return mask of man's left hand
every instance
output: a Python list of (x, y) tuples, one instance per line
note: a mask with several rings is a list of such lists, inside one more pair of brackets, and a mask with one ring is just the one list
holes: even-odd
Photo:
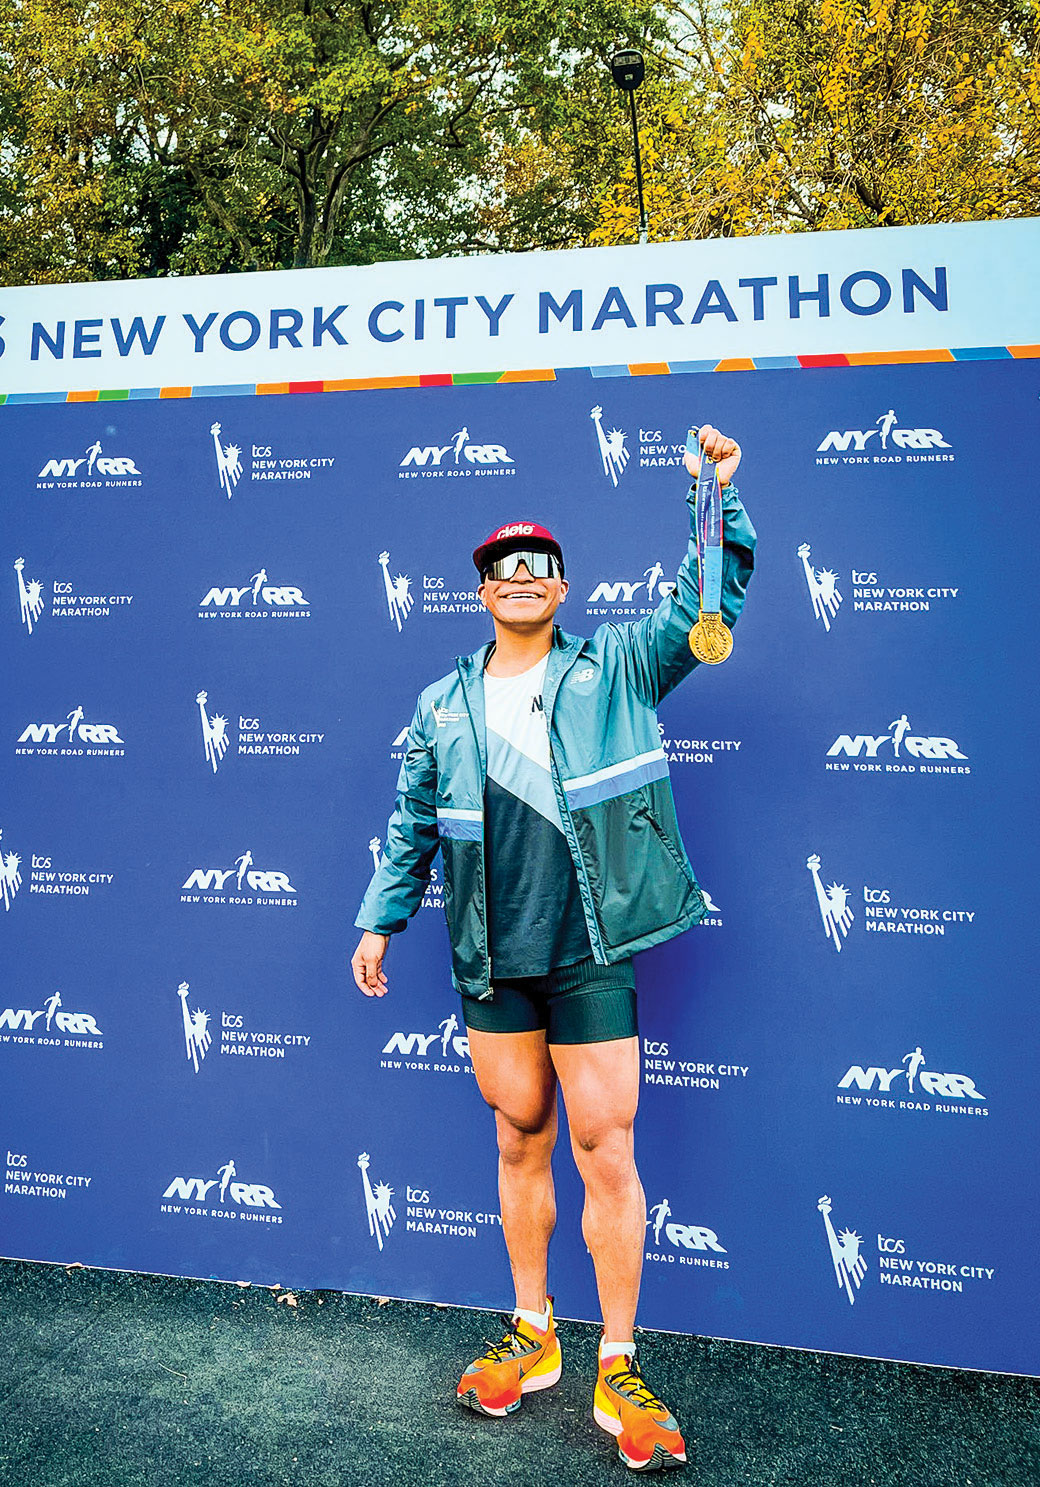
[[(730, 482), (741, 460), (741, 450), (735, 440), (723, 434), (711, 425), (703, 425), (698, 432), (698, 439), (701, 449), (718, 465), (718, 477), (720, 486), (725, 488)], [(696, 479), (700, 466), (700, 458), (687, 452), (684, 459), (685, 466), (692, 478)]]

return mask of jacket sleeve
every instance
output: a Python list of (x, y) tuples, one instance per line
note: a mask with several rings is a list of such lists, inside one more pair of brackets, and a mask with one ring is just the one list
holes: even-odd
[[(699, 615), (695, 510), (695, 491), (692, 486), (687, 496), (691, 530), (688, 549), (678, 572), (675, 591), (666, 596), (650, 616), (617, 627), (631, 681), (644, 701), (654, 707), (699, 664), (689, 648), (688, 636)], [(756, 533), (733, 484), (723, 490), (723, 565), (721, 611), (725, 623), (732, 628), (743, 607), (746, 589), (753, 570)]]
[(421, 698), (406, 737), (405, 754), (398, 777), (396, 806), (387, 826), (385, 847), (379, 865), (372, 878), (354, 923), (357, 927), (386, 935), (401, 931), (419, 907), (430, 876), (430, 867), (439, 847), (436, 807), (436, 759), (424, 731)]

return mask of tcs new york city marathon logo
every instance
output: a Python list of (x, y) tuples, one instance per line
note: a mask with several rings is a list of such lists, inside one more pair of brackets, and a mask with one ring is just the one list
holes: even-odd
[[(912, 1255), (913, 1241), (901, 1234), (886, 1222), (886, 1232), (875, 1231), (877, 1243), (873, 1246), (879, 1286), (892, 1288), (893, 1300), (912, 1291), (925, 1290), (958, 1297), (993, 1282), (997, 1267), (979, 1264), (976, 1257), (966, 1261), (943, 1237), (940, 1259)], [(852, 1227), (836, 1229), (831, 1217), (833, 1206), (831, 1198), (825, 1194), (818, 1200), (817, 1210), (822, 1217), (827, 1245), (837, 1289), (850, 1306), (854, 1305), (869, 1273), (868, 1251), (873, 1247)]]
[(313, 1035), (283, 1029), (260, 1029), (247, 1027), (245, 1014), (225, 1008), (221, 1010), (217, 1019), (212, 1019), (209, 1012), (197, 1006), (189, 1008), (189, 981), (181, 981), (175, 994), (180, 1004), (180, 1025), (183, 1036), (185, 1056), (195, 1073), (199, 1073), (203, 1062), (212, 1045), (211, 1024), (216, 1021), (220, 1031), (219, 1054), (239, 1058), (281, 1061), (309, 1048)]
[(25, 557), (19, 556), (13, 564), (16, 574), (19, 617), (28, 634), (32, 635), (45, 611), (48, 600), (44, 594), (49, 594), (51, 618), (71, 620), (80, 619), (109, 618), (112, 613), (132, 604), (134, 595), (83, 591), (81, 586), (65, 578), (53, 580), (47, 585), (40, 578), (25, 578)]
[(811, 876), (814, 893), (824, 934), (835, 950), (840, 953), (857, 918), (857, 913), (862, 912), (863, 932), (891, 937), (923, 937), (942, 940), (947, 935), (970, 931), (975, 925), (977, 910), (948, 904), (900, 903), (896, 891), (887, 886), (864, 884), (856, 891), (835, 880), (825, 884), (821, 857), (814, 852), (807, 857), (806, 866)]
[[(428, 1185), (408, 1183), (404, 1189), (405, 1212), (405, 1231), (420, 1236), (432, 1236), (457, 1240), (475, 1240), (501, 1224), (501, 1216), (497, 1212), (454, 1206), (444, 1206), (436, 1201), (435, 1190)], [(372, 1181), (369, 1176), (371, 1158), (368, 1152), (363, 1152), (356, 1158), (361, 1179), (368, 1233), (381, 1253), (399, 1215), (394, 1204), (395, 1190), (386, 1180)]]
[[(296, 481), (312, 479), (316, 473), (327, 473), (334, 467), (334, 456), (312, 454), (285, 456), (275, 450), (272, 444), (260, 444), (251, 442), (249, 452), (249, 478), (251, 482)], [(242, 446), (233, 440), (224, 441), (222, 425), (219, 421), (211, 424), (210, 431), (214, 449), (218, 484), (223, 494), (230, 500), (235, 492), (245, 471)]]
[(847, 569), (845, 578), (831, 567), (816, 567), (813, 561), (813, 549), (810, 543), (802, 542), (797, 550), (813, 614), (826, 633), (830, 632), (850, 591), (852, 613), (871, 615), (908, 614), (922, 615), (946, 607), (960, 595), (960, 585), (914, 584), (891, 585), (880, 581), (877, 567), (858, 566)]
[[(596, 443), (604, 476), (616, 490), (621, 479), (629, 467), (630, 455), (627, 432), (615, 424), (605, 427), (603, 407), (597, 404), (591, 410), (590, 416), (594, 426)], [(676, 467), (683, 465), (686, 442), (678, 443), (670, 441), (662, 428), (645, 428), (640, 425), (638, 467), (643, 468)]]

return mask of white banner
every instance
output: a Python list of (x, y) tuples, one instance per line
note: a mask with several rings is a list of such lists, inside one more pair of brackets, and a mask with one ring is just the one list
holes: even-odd
[(1004, 222), (836, 232), (391, 263), (377, 266), (0, 289), (0, 390), (15, 393), (245, 385), (662, 362), (672, 364), (952, 348), (1040, 344), (1040, 308), (1033, 267), (1040, 258), (1040, 218)]

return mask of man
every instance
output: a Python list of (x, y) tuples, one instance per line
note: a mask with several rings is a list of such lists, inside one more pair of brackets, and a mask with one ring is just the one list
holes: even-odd
[[(687, 1459), (678, 1423), (641, 1377), (633, 1338), (646, 1226), (645, 1199), (634, 1162), (632, 1130), (640, 1085), (632, 954), (682, 932), (703, 918), (706, 905), (681, 842), (654, 708), (696, 665), (687, 638), (698, 618), (697, 555), (693, 537), (672, 591), (648, 617), (626, 625), (604, 624), (588, 639), (566, 635), (552, 621), (568, 590), (561, 547), (544, 527), (519, 521), (498, 529), (474, 552), (481, 601), (494, 619), (495, 638), (422, 693), (411, 725), (384, 852), (355, 921), (364, 932), (351, 964), (357, 985), (366, 995), (386, 995), (385, 954), (389, 940), (418, 908), (438, 847), (443, 853), (445, 901), (453, 963), (477, 1083), (497, 1122), (501, 1218), (515, 1285), (515, 1306), (505, 1338), (467, 1368), (456, 1391), (462, 1404), (501, 1417), (518, 1408), (524, 1394), (556, 1383), (562, 1360), (547, 1288), (547, 1252), (556, 1217), (550, 1162), (557, 1132), (557, 1089), (562, 1087), (574, 1157), (585, 1186), (583, 1233), (593, 1260), (604, 1323), (593, 1409), (595, 1420), (617, 1438), (620, 1458), (635, 1470), (681, 1465)], [(753, 564), (755, 532), (730, 482), (740, 459), (739, 445), (709, 425), (698, 433), (702, 451), (716, 462), (724, 499), (722, 617), (731, 626), (740, 612)], [(687, 469), (696, 476), (699, 457), (687, 454)]]

